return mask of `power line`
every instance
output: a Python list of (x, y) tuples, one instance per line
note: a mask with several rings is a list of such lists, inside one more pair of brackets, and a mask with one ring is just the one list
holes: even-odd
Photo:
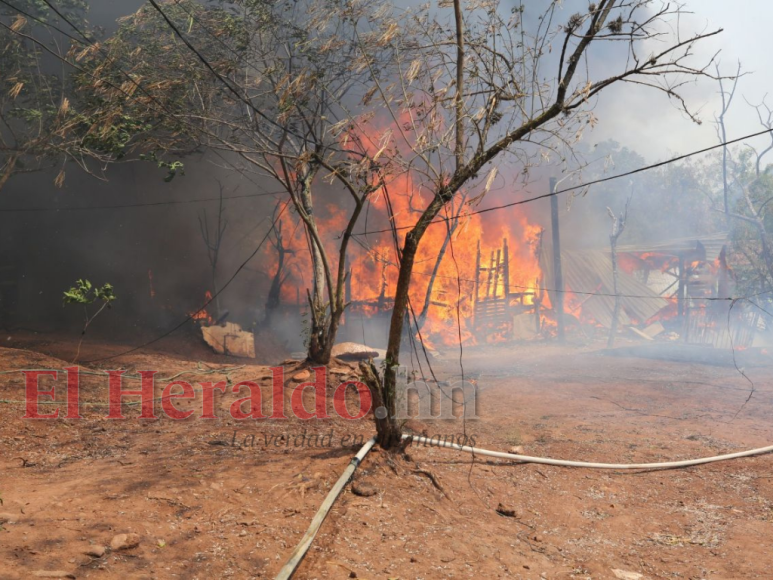
[[(433, 220), (429, 225), (446, 222), (453, 219), (469, 217), (529, 203), (593, 185), (606, 182), (636, 174), (663, 166), (720, 148), (763, 135), (773, 133), (773, 128), (760, 131), (730, 140), (663, 161), (618, 174), (567, 187), (560, 190), (505, 204), (475, 211), (460, 215), (455, 218), (440, 217)], [(413, 229), (413, 226), (396, 226), (393, 228), (367, 231), (351, 234), (355, 236), (362, 236), (381, 233), (389, 233), (395, 230)]]
[[(183, 3), (180, 3), (175, 6), (185, 13), (192, 21), (196, 21), (197, 25), (211, 37), (227, 50), (240, 59), (244, 56), (238, 52), (205, 25), (201, 19), (197, 19), (195, 15), (186, 9)], [(262, 76), (264, 72), (248, 61), (245, 61), (244, 64)]]
[(182, 33), (179, 29), (172, 21), (155, 0), (148, 0), (149, 2), (162, 17), (170, 28), (197, 57), (212, 74), (239, 100), (251, 109), (254, 113), (282, 131), (289, 133), (301, 139), (305, 138), (289, 128), (281, 125), (257, 108), (250, 100), (245, 97), (229, 83)]

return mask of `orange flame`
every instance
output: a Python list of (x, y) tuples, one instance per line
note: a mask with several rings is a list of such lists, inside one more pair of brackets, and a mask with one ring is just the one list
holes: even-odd
[[(197, 311), (191, 312), (190, 311), (189, 315), (191, 319), (198, 322), (203, 325), (211, 325), (215, 323), (215, 320), (209, 314), (206, 310), (206, 308), (203, 308)], [(212, 300), (212, 295), (210, 291), (205, 291), (205, 302), (208, 303)]]
[[(479, 243), (482, 266), (488, 267), (489, 257), (502, 247), (503, 239), (508, 242), (509, 278), (499, 277), (489, 290), (489, 294), (496, 297), (517, 296), (524, 307), (532, 305), (536, 294), (547, 303), (538, 286), (542, 276), (536, 249), (541, 230), (520, 207), (505, 211), (462, 217), (449, 241), (449, 223), (439, 218), (455, 216), (442, 213), (426, 231), (418, 249), (409, 296), (413, 322), (427, 309), (420, 332), (425, 344), (450, 346), (458, 344), (460, 337), (464, 344), (476, 344), (474, 329), (476, 264)], [(362, 219), (358, 230), (387, 230), (392, 224), (397, 232), (385, 231), (357, 237), (350, 242), (348, 255), (350, 272), (350, 307), (367, 316), (389, 312), (397, 282), (399, 261), (396, 246), (402, 247), (406, 236), (429, 201), (429, 194), (421, 185), (421, 177), (407, 171), (389, 175), (386, 186), (370, 196), (367, 221)], [(282, 288), (282, 301), (286, 303), (305, 302), (305, 289), (313, 286), (308, 242), (304, 231), (291, 215), (282, 216), (283, 245), (291, 254), (285, 254), (286, 283)], [(319, 232), (328, 235), (323, 241), (335, 272), (341, 232), (345, 229), (350, 210), (337, 204), (318, 203), (315, 212)], [(373, 156), (384, 147), (385, 139), (373, 137), (359, 140)], [(276, 249), (268, 246), (264, 256), (274, 265), (269, 272), (270, 277), (276, 275)], [(507, 338), (508, 328), (490, 329), (488, 342)], [(466, 203), (455, 211), (464, 216), (475, 208)], [(439, 265), (435, 264), (445, 245), (445, 251)], [(433, 285), (427, 302), (428, 287), (432, 279)], [(480, 277), (481, 285), (486, 283), (484, 272)], [(388, 146), (397, 147), (393, 140)]]

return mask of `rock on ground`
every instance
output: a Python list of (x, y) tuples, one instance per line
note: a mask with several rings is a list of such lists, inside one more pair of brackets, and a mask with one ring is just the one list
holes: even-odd
[(85, 555), (96, 558), (100, 558), (105, 555), (106, 550), (104, 546), (92, 546), (83, 552)]
[(334, 345), (332, 349), (332, 356), (344, 360), (365, 360), (371, 358), (377, 358), (379, 355), (378, 351), (365, 345), (351, 342), (345, 342)]
[(137, 547), (140, 542), (140, 538), (138, 534), (134, 533), (128, 533), (126, 534), (117, 534), (112, 540), (110, 546), (112, 550), (116, 551), (121, 550), (125, 550)]
[(617, 569), (611, 569), (615, 577), (620, 580), (639, 580), (643, 578), (643, 575), (639, 573), (633, 572)]
[(356, 495), (362, 497), (370, 497), (375, 495), (379, 492), (374, 486), (368, 483), (364, 482), (354, 482), (352, 485), (352, 492)]

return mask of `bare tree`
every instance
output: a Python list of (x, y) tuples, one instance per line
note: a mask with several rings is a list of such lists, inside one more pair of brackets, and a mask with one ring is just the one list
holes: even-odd
[(621, 298), (619, 290), (619, 280), (617, 258), (617, 243), (619, 238), (625, 229), (631, 199), (632, 195), (627, 198), (624, 210), (617, 216), (610, 207), (606, 207), (612, 221), (612, 227), (610, 235), (610, 245), (613, 282), (614, 304), (607, 346), (609, 348), (613, 347), (618, 328), (618, 324), (621, 305)]
[[(461, 0), (455, 0), (439, 9), (425, 8), (412, 11), (394, 23), (402, 33), (384, 41), (394, 46), (399, 77), (389, 82), (374, 74), (372, 79), (381, 103), (395, 122), (394, 164), (409, 168), (422, 191), (431, 193), (421, 216), (408, 226), (400, 251), (400, 267), (390, 328), (383, 382), (375, 386), (390, 418), (394, 415), (396, 376), (415, 260), (421, 240), (440, 212), (461, 190), (475, 188), (481, 179), (487, 180), (507, 155), (514, 157), (524, 174), (543, 158), (558, 157), (580, 137), (584, 128), (597, 122), (593, 112), (594, 97), (614, 85), (627, 84), (659, 90), (696, 121), (678, 89), (698, 77), (716, 78), (708, 69), (712, 62), (697, 66), (690, 61), (696, 44), (720, 30), (685, 37), (670, 27), (678, 24), (681, 7), (644, 0), (603, 0), (591, 4), (586, 12), (574, 14), (562, 25), (557, 25), (559, 2), (550, 2), (545, 13), (536, 18), (536, 31), (527, 25), (525, 4), (518, 4), (508, 16), (497, 2), (477, 1), (462, 8)], [(598, 45), (619, 56), (619, 72), (598, 77), (592, 47)], [(378, 425), (380, 445), (390, 447), (398, 444), (402, 435), (396, 421), (383, 421)], [(454, 8), (449, 24), (444, 23), (444, 7)], [(659, 40), (658, 50), (651, 51), (653, 39)]]
[[(729, 91), (725, 91), (724, 80), (720, 74), (719, 63), (715, 63), (715, 68), (719, 86), (722, 106), (720, 113), (716, 118), (718, 135), (722, 143), (727, 142), (727, 135), (725, 117), (731, 105), (736, 92), (738, 82), (741, 76), (741, 64), (739, 60), (737, 67), (736, 75), (733, 79)], [(723, 205), (727, 220), (729, 218), (729, 189), (727, 168), (728, 162), (728, 149), (726, 145), (722, 147), (722, 168), (723, 190)]]
[(279, 216), (280, 204), (276, 204), (272, 216), (273, 225), (269, 236), (270, 241), (277, 253), (276, 270), (273, 276), (265, 304), (264, 324), (271, 324), (275, 312), (279, 307), (281, 299), (281, 289), (289, 274), (285, 267), (285, 263), (286, 255), (294, 253), (294, 250), (285, 246), (283, 230), (283, 223)]
[[(750, 226), (756, 235), (759, 246), (757, 253), (762, 259), (760, 264), (756, 264), (759, 260), (747, 255), (751, 265), (758, 270), (763, 281), (767, 282), (768, 288), (773, 287), (773, 239), (771, 238), (768, 214), (768, 204), (773, 201), (773, 178), (770, 173), (770, 166), (764, 168), (763, 163), (766, 157), (773, 149), (773, 111), (764, 97), (760, 103), (755, 105), (745, 99), (747, 103), (755, 112), (761, 126), (770, 131), (767, 144), (760, 150), (748, 144), (746, 150), (734, 155), (727, 148), (723, 147), (721, 166), (723, 198), (722, 211), (727, 219)], [(722, 109), (716, 119), (718, 136), (723, 142), (727, 140), (726, 123), (725, 117), (729, 110), (736, 92), (741, 69), (739, 62), (735, 79), (729, 91), (725, 91), (722, 79), (718, 79), (722, 101)], [(730, 198), (735, 191), (735, 199)], [(716, 67), (717, 77), (720, 70)]]
[(219, 200), (217, 214), (214, 222), (211, 227), (207, 216), (206, 209), (202, 210), (199, 216), (200, 233), (207, 249), (208, 259), (210, 263), (212, 291), (215, 298), (216, 314), (215, 319), (220, 319), (222, 312), (220, 307), (218, 286), (217, 279), (217, 270), (221, 247), (227, 227), (228, 223), (224, 216), (223, 195), (223, 186), (219, 181)]

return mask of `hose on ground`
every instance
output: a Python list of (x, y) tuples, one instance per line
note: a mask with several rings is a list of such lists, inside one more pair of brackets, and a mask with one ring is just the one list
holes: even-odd
[[(531, 463), (564, 467), (575, 467), (597, 469), (622, 470), (660, 469), (680, 468), (757, 455), (773, 452), (773, 445), (739, 452), (689, 460), (665, 462), (620, 464), (576, 461), (547, 458), (493, 451), (451, 443), (419, 436), (407, 435), (401, 436), (416, 443), (423, 443), (432, 447), (441, 447), (459, 450), (477, 455), (512, 460), (524, 463)], [(377, 441), (374, 436), (359, 451), (331, 490), (312, 521), (309, 528), (293, 552), (290, 558), (277, 575), (275, 580), (286, 580), (290, 579), (310, 547), (320, 527), (335, 501), (342, 491), (358, 466)]]
[(365, 443), (365, 444), (355, 456), (329, 493), (314, 517), (307, 531), (292, 553), (289, 559), (276, 576), (276, 580), (286, 580), (292, 577), (296, 569), (308, 551), (320, 527), (338, 496), (343, 490), (358, 466), (374, 445), (376, 441), (375, 436)]
[(512, 460), (521, 462), (566, 467), (575, 467), (597, 469), (622, 470), (660, 469), (680, 468), (757, 455), (773, 452), (773, 445), (740, 452), (689, 460), (654, 463), (643, 463), (623, 464), (588, 462), (555, 459), (499, 452), (455, 444), (419, 436), (403, 435), (403, 439), (410, 439), (414, 442), (421, 443), (434, 447), (444, 447), (472, 453), (478, 455)]

